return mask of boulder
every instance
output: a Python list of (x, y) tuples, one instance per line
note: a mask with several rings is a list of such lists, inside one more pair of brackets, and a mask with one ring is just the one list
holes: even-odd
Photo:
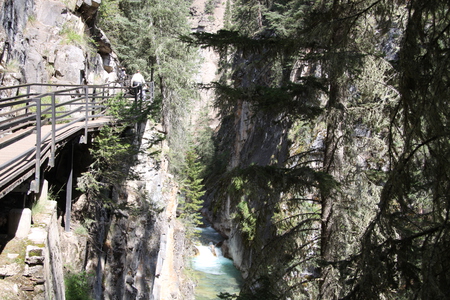
[(45, 66), (45, 62), (40, 54), (32, 47), (27, 54), (26, 61), (24, 67), (24, 73), (26, 82), (48, 82), (48, 77)]
[(26, 251), (26, 255), (25, 260), (26, 264), (33, 266), (34, 265), (43, 265), (44, 263), (44, 249), (40, 247), (29, 245), (28, 244)]
[(17, 263), (13, 263), (11, 264), (0, 266), (0, 277), (8, 277), (13, 276), (19, 273), (21, 269), (21, 268)]
[(85, 69), (85, 55), (82, 49), (74, 45), (64, 45), (57, 51), (54, 64), (55, 72), (56, 76), (60, 81), (72, 84), (77, 84), (81, 83), (82, 73)]
[(57, 1), (38, 1), (36, 7), (36, 21), (40, 23), (49, 27), (62, 27), (66, 20), (67, 16), (67, 9), (65, 5), (61, 2)]

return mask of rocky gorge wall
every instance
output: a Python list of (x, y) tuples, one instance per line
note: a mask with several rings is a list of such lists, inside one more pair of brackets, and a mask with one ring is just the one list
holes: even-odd
[[(81, 268), (93, 275), (91, 281), (96, 299), (191, 299), (193, 284), (185, 277), (183, 272), (186, 254), (189, 250), (190, 244), (185, 238), (184, 227), (176, 217), (176, 209), (178, 202), (178, 187), (173, 178), (167, 171), (167, 160), (162, 156), (149, 155), (149, 152), (161, 150), (162, 144), (153, 144), (154, 140), (159, 138), (156, 124), (149, 121), (140, 129), (141, 153), (138, 158), (139, 163), (130, 170), (134, 179), (128, 180), (121, 186), (116, 186), (113, 190), (111, 201), (113, 205), (100, 205), (82, 195), (73, 206), (73, 214), (79, 216), (79, 221), (85, 225), (90, 233), (90, 239), (87, 243), (84, 255), (77, 261), (85, 263), (81, 266), (74, 265), (75, 270)], [(86, 218), (94, 221), (86, 223)]]
[[(54, 227), (62, 224), (61, 213), (52, 215), (52, 229), (47, 234), (60, 240), (46, 250), (47, 261), (55, 264), (45, 270), (47, 282), (45, 293), (47, 299), (65, 299), (62, 271), (75, 273), (85, 271), (92, 286), (95, 299), (191, 299), (193, 284), (183, 277), (184, 257), (188, 244), (184, 237), (184, 227), (176, 218), (178, 186), (168, 172), (167, 162), (163, 156), (150, 155), (150, 151), (160, 152), (165, 146), (161, 144), (149, 145), (148, 141), (159, 140), (157, 124), (149, 122), (136, 127), (137, 143), (142, 143), (142, 154), (138, 159), (140, 163), (131, 171), (139, 175), (137, 179), (131, 180), (113, 190), (111, 197), (116, 205), (99, 205), (99, 199), (90, 199), (84, 194), (73, 200), (71, 232), (64, 232), (60, 226), (56, 232)], [(94, 19), (101, 1), (0, 0), (0, 86), (30, 83), (79, 84), (101, 84), (114, 81), (117, 77), (118, 61), (107, 39), (100, 29), (95, 27)], [(30, 295), (24, 294), (20, 299), (35, 299)], [(50, 294), (56, 286), (59, 295)], [(60, 253), (60, 259), (53, 259), (55, 253)], [(62, 272), (53, 273), (56, 268)]]
[[(0, 5), (1, 10), (0, 17), (0, 85), (11, 85), (29, 83), (82, 84), (99, 84), (115, 80), (118, 62), (107, 39), (99, 29), (96, 30), (97, 36), (93, 38), (90, 34), (91, 29), (87, 26), (85, 19), (92, 19), (93, 12), (99, 7), (101, 1), (70, 1), (66, 2), (41, 0), (1, 0)], [(97, 40), (98, 50), (92, 43), (93, 39)]]
[[(236, 104), (229, 115), (218, 117), (218, 111), (214, 104), (214, 93), (210, 90), (201, 90), (202, 104), (209, 107), (211, 127), (215, 132), (214, 136), (216, 151), (215, 175), (207, 179), (205, 185), (207, 190), (204, 208), (202, 212), (211, 223), (214, 228), (224, 236), (225, 240), (222, 247), (224, 255), (233, 260), (235, 266), (241, 271), (246, 278), (251, 267), (253, 255), (258, 252), (258, 245), (250, 246), (243, 235), (238, 220), (234, 217), (237, 211), (237, 206), (240, 200), (220, 191), (220, 180), (223, 173), (239, 167), (243, 168), (255, 164), (261, 166), (284, 161), (289, 153), (287, 135), (290, 124), (276, 116), (268, 114), (255, 113), (248, 102), (241, 101)], [(191, 25), (193, 31), (214, 33), (223, 28), (226, 11), (226, 1), (217, 3), (211, 16), (203, 13), (206, 1), (194, 0), (191, 9)], [(208, 48), (199, 50), (203, 61), (198, 83), (207, 85), (215, 81), (219, 81), (221, 73), (219, 66), (220, 55), (213, 50)], [(267, 211), (258, 233), (258, 239), (263, 243), (271, 234), (270, 219), (273, 212)], [(253, 203), (253, 209), (258, 210), (262, 208), (261, 204)]]
[[(235, 106), (233, 114), (222, 120), (220, 127), (216, 135), (218, 141), (217, 150), (227, 163), (226, 170), (230, 171), (236, 168), (242, 168), (254, 165), (263, 166), (285, 162), (289, 151), (287, 138), (289, 123), (269, 114), (253, 113), (249, 103), (241, 101)], [(250, 271), (253, 256), (259, 252), (258, 245), (263, 245), (272, 234), (271, 219), (273, 212), (272, 207), (267, 205), (262, 194), (260, 201), (249, 203), (250, 207), (259, 214), (257, 234), (254, 243), (250, 243), (244, 236), (239, 220), (234, 217), (238, 211), (237, 207), (241, 199), (235, 199), (227, 193), (222, 193), (219, 187), (220, 176), (209, 179), (205, 213), (219, 232), (226, 237), (223, 247), (226, 255), (233, 259), (235, 265), (242, 273), (245, 279)]]

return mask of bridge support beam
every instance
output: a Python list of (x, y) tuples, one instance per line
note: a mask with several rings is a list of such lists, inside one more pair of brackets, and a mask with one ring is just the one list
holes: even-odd
[(28, 207), (23, 209), (13, 209), (9, 212), (8, 221), (8, 236), (17, 238), (21, 239), (27, 237), (30, 231), (31, 227), (31, 211)]
[(66, 232), (70, 232), (71, 207), (72, 198), (73, 180), (73, 160), (74, 144), (72, 141), (69, 160), (70, 160), (69, 165), (70, 163), (69, 170), (69, 174), (66, 186), (66, 202), (65, 221), (65, 230)]

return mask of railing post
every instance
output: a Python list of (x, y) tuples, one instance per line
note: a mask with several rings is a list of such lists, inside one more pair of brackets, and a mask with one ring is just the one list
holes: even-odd
[(36, 152), (35, 161), (35, 179), (31, 184), (31, 188), (29, 189), (37, 194), (38, 192), (39, 194), (40, 184), (40, 171), (41, 149), (41, 99), (39, 98), (35, 98), (36, 102)]
[[(100, 103), (102, 106), (105, 102), (105, 98), (106, 100), (105, 96), (106, 94), (105, 90), (105, 86), (103, 86), (102, 91), (102, 97)], [(108, 98), (111, 97), (111, 94), (109, 86), (108, 87), (108, 91), (107, 89), (108, 94)], [(99, 106), (99, 109), (98, 114), (101, 114), (101, 110)]]
[[(92, 101), (94, 107), (96, 100), (97, 90), (94, 86), (92, 94)], [(92, 113), (90, 114), (95, 115), (94, 109), (92, 109)]]
[(55, 140), (56, 138), (56, 108), (55, 93), (52, 93), (51, 98), (51, 104), (52, 122), (51, 127), (52, 125), (51, 144), (51, 155), (49, 163), (50, 167), (54, 167), (55, 158), (56, 144)]
[[(27, 96), (28, 100), (30, 96), (30, 90), (31, 86), (29, 84), (27, 87)], [(29, 102), (27, 102), (26, 105), (25, 114), (28, 114), (28, 110)]]
[(84, 143), (86, 143), (87, 145), (88, 133), (88, 128), (89, 110), (89, 97), (88, 86), (86, 86), (84, 87), (85, 93), (85, 114), (85, 124)]

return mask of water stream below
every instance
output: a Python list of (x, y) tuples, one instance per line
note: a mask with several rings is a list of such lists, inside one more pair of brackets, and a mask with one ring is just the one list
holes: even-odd
[(217, 297), (218, 294), (227, 292), (231, 294), (238, 294), (242, 281), (242, 277), (240, 273), (233, 264), (233, 261), (223, 256), (221, 248), (214, 245), (216, 245), (223, 240), (222, 236), (210, 226), (203, 228), (198, 228), (200, 232), (200, 244), (196, 246), (200, 253), (192, 259), (192, 267), (195, 273), (198, 283), (196, 288), (195, 297), (196, 300), (208, 300), (221, 299)]

